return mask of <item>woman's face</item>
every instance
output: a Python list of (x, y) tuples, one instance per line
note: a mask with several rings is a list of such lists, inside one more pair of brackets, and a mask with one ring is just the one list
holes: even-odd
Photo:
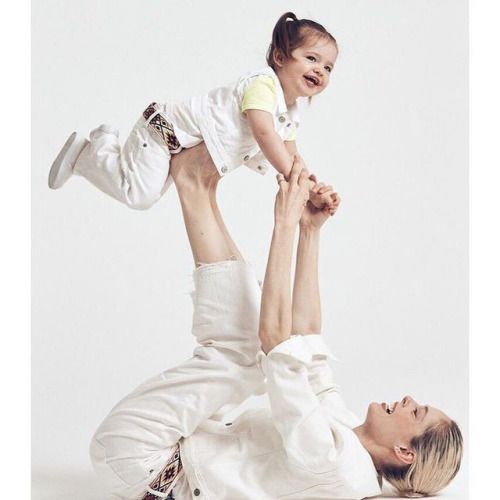
[(443, 412), (431, 406), (418, 404), (414, 399), (409, 396), (405, 396), (401, 401), (397, 401), (390, 405), (385, 403), (371, 403), (368, 408), (365, 424), (367, 430), (372, 439), (379, 445), (391, 450), (396, 446), (403, 446), (409, 449), (412, 439), (422, 434), (430, 427), (444, 421), (448, 422), (451, 420)]

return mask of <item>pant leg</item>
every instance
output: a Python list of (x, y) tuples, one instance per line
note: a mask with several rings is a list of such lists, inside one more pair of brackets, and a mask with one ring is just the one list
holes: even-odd
[(153, 205), (161, 196), (166, 189), (171, 155), (167, 146), (159, 141), (147, 126), (147, 121), (141, 116), (136, 123), (122, 149), (119, 142), (118, 132), (110, 127), (102, 125), (91, 132), (89, 138), (89, 143), (81, 153), (74, 168), (74, 173), (82, 176), (103, 192), (132, 208), (141, 209), (146, 209)]
[(228, 261), (199, 267), (194, 273), (195, 289), (193, 296), (194, 310), (192, 331), (198, 343), (192, 358), (173, 368), (167, 370), (143, 383), (115, 406), (96, 432), (91, 444), (91, 456), (97, 471), (102, 471), (110, 477), (115, 494), (131, 499), (146, 485), (151, 474), (157, 473), (164, 464), (172, 447), (182, 438), (191, 435), (199, 425), (228, 403), (239, 404), (263, 385), (262, 375), (256, 364), (255, 358), (260, 346), (258, 338), (258, 327), (260, 304), (260, 287), (249, 264), (239, 261)]

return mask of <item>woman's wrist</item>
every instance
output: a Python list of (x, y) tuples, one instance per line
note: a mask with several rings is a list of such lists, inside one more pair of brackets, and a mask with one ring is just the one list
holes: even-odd
[(298, 253), (297, 257), (300, 258), (301, 256), (308, 255), (307, 260), (308, 262), (313, 255), (317, 259), (319, 248), (320, 236), (320, 232), (319, 228), (309, 227), (301, 228), (299, 235), (298, 248)]
[(281, 237), (294, 239), (295, 234), (297, 226), (297, 223), (295, 222), (292, 223), (284, 219), (275, 221), (274, 230), (274, 234)]
[(305, 222), (301, 221), (299, 224), (300, 232), (301, 234), (310, 235), (308, 234), (315, 235), (319, 235), (320, 233), (321, 227), (316, 226), (314, 225), (310, 222)]

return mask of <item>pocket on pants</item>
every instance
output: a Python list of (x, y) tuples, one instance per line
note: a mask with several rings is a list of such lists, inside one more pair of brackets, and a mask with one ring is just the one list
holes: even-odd
[(169, 150), (165, 144), (161, 142), (159, 138), (149, 130), (145, 122), (143, 122), (132, 131), (131, 138), (133, 142), (134, 160), (138, 162), (147, 161), (151, 160), (164, 162), (170, 160), (171, 154)]

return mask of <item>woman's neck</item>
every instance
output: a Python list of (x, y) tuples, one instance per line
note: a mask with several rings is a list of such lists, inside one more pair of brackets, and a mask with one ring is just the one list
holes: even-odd
[(381, 448), (369, 434), (363, 424), (353, 429), (352, 429), (358, 438), (362, 445), (368, 452), (372, 460), (377, 471), (380, 471), (382, 466), (383, 461), (380, 457), (384, 454)]

